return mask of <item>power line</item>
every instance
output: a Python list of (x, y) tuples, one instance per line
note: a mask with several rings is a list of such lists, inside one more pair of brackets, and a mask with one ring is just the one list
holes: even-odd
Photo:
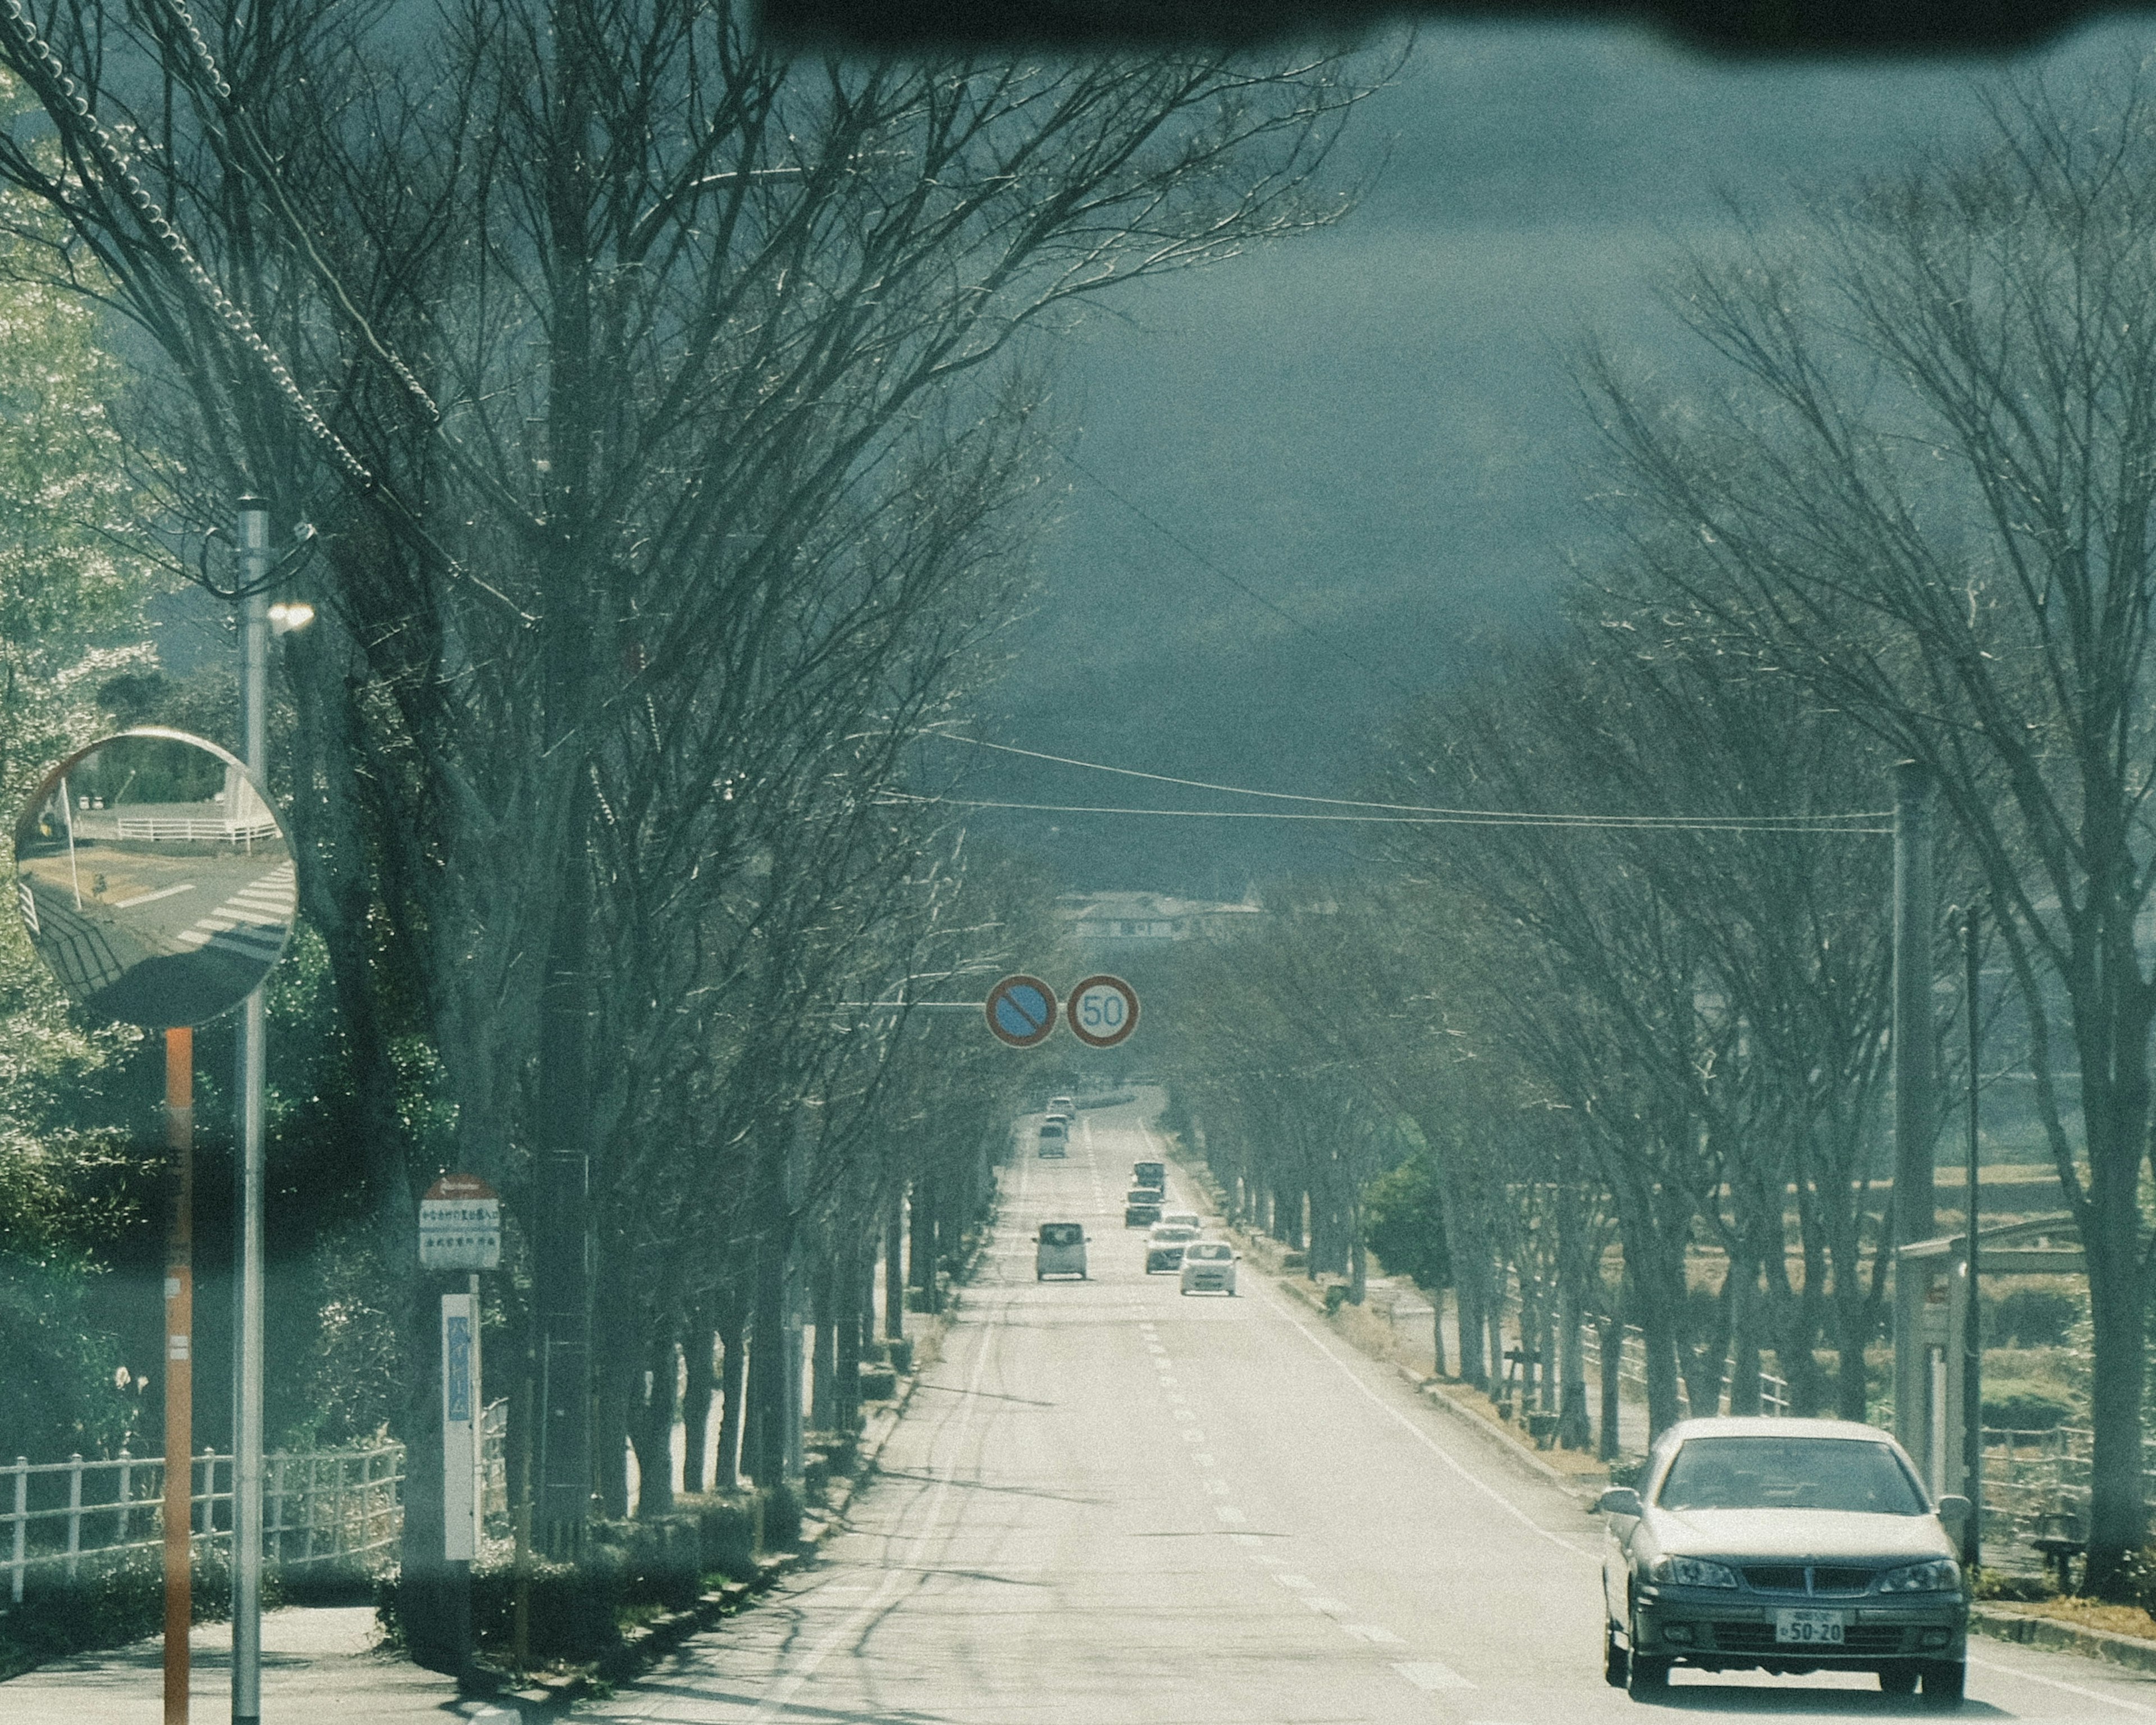
[[(949, 732), (937, 732), (942, 740), (1117, 776), (1270, 800), (1321, 804), (1495, 824), (1578, 825), (1606, 828), (1640, 827), (1716, 830), (1829, 831), (1891, 832), (1892, 829), (1851, 828), (1845, 823), (1891, 819), (1892, 811), (1861, 811), (1808, 815), (1678, 817), (1635, 815), (1574, 815), (1402, 804), (1330, 796), (1288, 793), (1191, 779), (1056, 755)], [(1132, 810), (1136, 813), (1177, 814), (1204, 811)], [(1003, 807), (1049, 807), (1006, 803)]]
[(1117, 489), (1067, 450), (1051, 444), (1058, 456), (1206, 571), (1365, 675), (1383, 682), (1409, 698), (1416, 698), (1421, 692), (1373, 665), (1270, 599), (1224, 568), (1190, 542)]
[(1270, 810), (1171, 809), (1102, 805), (1065, 805), (985, 799), (968, 799), (890, 791), (882, 793), (886, 802), (966, 809), (1082, 814), (1204, 819), (1263, 819), (1323, 823), (1499, 826), (1632, 830), (1668, 830), (1832, 835), (1892, 835), (1893, 828), (1768, 824), (1697, 818), (1537, 816), (1511, 813), (1456, 812), (1440, 814), (1306, 813)]

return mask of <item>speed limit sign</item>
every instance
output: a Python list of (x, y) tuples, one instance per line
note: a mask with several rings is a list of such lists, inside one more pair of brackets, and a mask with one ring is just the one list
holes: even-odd
[(1111, 975), (1099, 974), (1079, 982), (1067, 994), (1064, 1012), (1070, 1029), (1084, 1045), (1096, 1048), (1112, 1047), (1125, 1040), (1135, 1029), (1139, 1017), (1139, 1001), (1135, 991), (1127, 982)]

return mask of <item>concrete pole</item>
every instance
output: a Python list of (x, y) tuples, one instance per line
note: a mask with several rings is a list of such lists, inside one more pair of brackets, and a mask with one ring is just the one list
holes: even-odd
[[(1932, 773), (1921, 762), (1903, 761), (1896, 768), (1893, 1005), (1892, 1050), (1894, 1100), (1893, 1220), (1895, 1244), (1902, 1247), (1933, 1238), (1936, 1230), (1933, 1139), (1938, 1117), (1932, 938), (1935, 922), (1933, 865), (1930, 825)], [(1894, 1374), (1897, 1436), (1916, 1455), (1928, 1454), (1930, 1378), (1919, 1337), (1901, 1332), (1909, 1303), (1897, 1299)]]
[[(234, 1325), (234, 1445), (231, 1716), (233, 1725), (257, 1725), (260, 1717), (260, 1589), (263, 1544), (263, 1260), (264, 1029), (265, 987), (258, 987), (243, 1004), (236, 1065), (235, 1214), (238, 1227)], [(241, 614), (240, 723), (243, 760), (267, 796), (266, 742), (268, 596), (262, 588), (270, 570), (270, 522), (267, 505), (257, 497), (242, 496), (238, 509)]]

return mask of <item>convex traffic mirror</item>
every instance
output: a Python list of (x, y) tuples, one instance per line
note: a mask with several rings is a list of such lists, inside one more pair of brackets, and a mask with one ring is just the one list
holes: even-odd
[(69, 996), (97, 1017), (160, 1029), (199, 1024), (240, 1003), (263, 981), (288, 941), (296, 906), (295, 863), (275, 814), (241, 762), (227, 751), (182, 732), (142, 726), (99, 741), (54, 768), (32, 796), (14, 830), (18, 906), (34, 947)]

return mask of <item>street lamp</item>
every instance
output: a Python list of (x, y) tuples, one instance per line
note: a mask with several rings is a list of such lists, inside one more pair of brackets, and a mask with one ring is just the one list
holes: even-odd
[[(244, 999), (237, 1059), (236, 1209), (239, 1218), (235, 1308), (232, 1725), (259, 1725), (260, 1715), (260, 1585), (263, 1544), (263, 1251), (265, 979)], [(244, 762), (267, 793), (267, 640), (305, 625), (315, 616), (311, 605), (287, 599), (271, 603), (266, 592), (272, 581), (268, 505), (259, 497), (244, 495), (238, 501), (239, 602), (241, 608), (240, 726)], [(295, 535), (303, 546), (316, 536), (309, 526)]]

